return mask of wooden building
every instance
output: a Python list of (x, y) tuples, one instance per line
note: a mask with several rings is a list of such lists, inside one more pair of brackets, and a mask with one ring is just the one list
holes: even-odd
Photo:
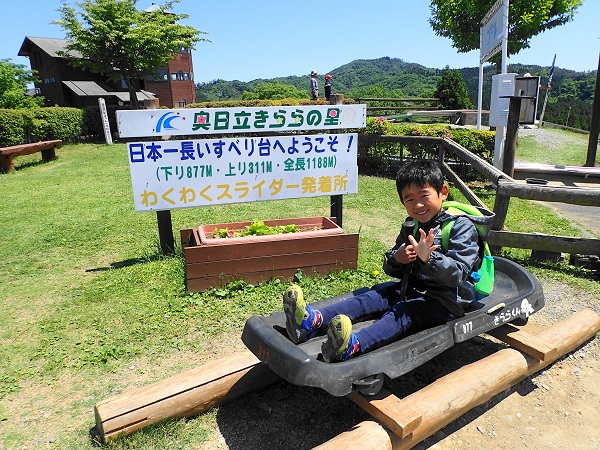
[[(129, 105), (129, 94), (125, 82), (117, 83), (73, 65), (67, 58), (58, 54), (61, 50), (66, 52), (68, 41), (64, 39), (26, 37), (18, 54), (29, 58), (31, 69), (36, 71), (40, 81), (35, 84), (36, 92), (44, 97), (46, 106), (67, 106), (74, 107), (97, 106), (99, 97), (103, 97), (108, 104)], [(152, 78), (140, 80), (140, 88), (136, 95), (141, 104), (148, 99), (158, 98), (160, 106), (171, 108), (181, 107), (195, 101), (195, 88), (193, 77), (192, 55), (190, 49), (181, 49), (169, 62), (167, 67), (159, 70), (158, 74)], [(82, 57), (74, 52), (71, 56)]]

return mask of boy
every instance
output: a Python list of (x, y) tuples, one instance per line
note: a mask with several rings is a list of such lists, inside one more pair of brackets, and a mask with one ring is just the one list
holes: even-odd
[[(283, 299), (288, 337), (295, 343), (304, 342), (327, 326), (327, 339), (322, 345), (321, 353), (325, 362), (342, 361), (382, 346), (411, 331), (417, 331), (438, 325), (463, 315), (465, 307), (477, 298), (470, 274), (479, 268), (481, 261), (477, 230), (471, 218), (463, 215), (451, 216), (441, 206), (448, 196), (448, 189), (438, 164), (433, 161), (409, 161), (399, 169), (396, 179), (396, 185), (400, 200), (405, 207), (410, 218), (418, 222), (418, 230), (415, 235), (408, 234), (403, 226), (393, 248), (385, 253), (383, 269), (390, 276), (401, 278), (407, 272), (408, 280), (405, 298), (401, 298), (401, 282), (373, 289), (317, 311), (304, 301), (302, 291), (299, 286), (291, 286), (285, 293)], [(441, 246), (441, 223), (450, 220), (455, 220), (450, 233), (447, 252), (443, 252)], [(352, 322), (374, 315), (380, 317), (375, 323), (356, 332), (352, 332)], [(491, 221), (492, 217), (477, 218), (479, 222)]]

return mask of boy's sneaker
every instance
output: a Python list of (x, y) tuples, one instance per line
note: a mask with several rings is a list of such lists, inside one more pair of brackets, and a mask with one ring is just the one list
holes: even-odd
[(352, 324), (348, 316), (344, 315), (336, 315), (329, 323), (327, 329), (327, 339), (322, 345), (321, 351), (324, 362), (340, 361), (344, 361), (350, 358), (358, 352), (360, 348), (356, 334), (352, 332)]
[(304, 301), (302, 289), (297, 285), (292, 285), (286, 291), (283, 296), (283, 305), (286, 318), (286, 329), (289, 337), (295, 344), (304, 342), (312, 336), (314, 331), (318, 329), (322, 322), (322, 317), (320, 313), (309, 305)]

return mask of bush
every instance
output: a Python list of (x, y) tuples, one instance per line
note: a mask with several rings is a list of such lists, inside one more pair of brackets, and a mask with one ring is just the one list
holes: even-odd
[[(96, 136), (98, 141), (104, 140), (104, 130), (99, 106), (89, 106), (84, 108), (84, 118), (83, 123), (82, 136)], [(119, 110), (132, 109), (128, 106), (107, 105), (107, 112), (111, 133), (114, 137), (118, 130), (116, 115), (116, 111)]]
[(22, 109), (0, 109), (0, 147), (6, 147), (25, 143), (25, 117)]
[(38, 141), (59, 139), (64, 140), (76, 140), (81, 134), (83, 126), (83, 111), (76, 108), (54, 107), (46, 108), (8, 109), (0, 109), (0, 146), (4, 147)]
[(31, 109), (32, 119), (30, 132), (32, 141), (61, 139), (62, 140), (76, 140), (81, 134), (83, 127), (83, 121), (84, 115), (83, 110), (77, 108), (59, 107), (52, 107), (48, 108), (39, 108)]

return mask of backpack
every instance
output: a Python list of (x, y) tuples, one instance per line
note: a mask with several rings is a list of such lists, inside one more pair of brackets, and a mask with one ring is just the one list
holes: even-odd
[[(488, 232), (488, 229), (486, 225), (473, 222), (478, 232), (481, 261), (481, 266), (477, 271), (473, 271), (470, 275), (473, 280), (476, 291), (480, 299), (492, 293), (494, 282), (494, 259), (490, 251), (489, 246), (486, 240)], [(453, 201), (446, 201), (441, 205), (449, 215), (463, 215), (480, 217), (484, 216), (478, 208), (472, 205)], [(448, 220), (443, 222), (441, 227), (442, 235), (442, 252), (447, 253), (450, 232), (454, 224), (455, 220)], [(415, 226), (415, 237), (417, 228)]]

